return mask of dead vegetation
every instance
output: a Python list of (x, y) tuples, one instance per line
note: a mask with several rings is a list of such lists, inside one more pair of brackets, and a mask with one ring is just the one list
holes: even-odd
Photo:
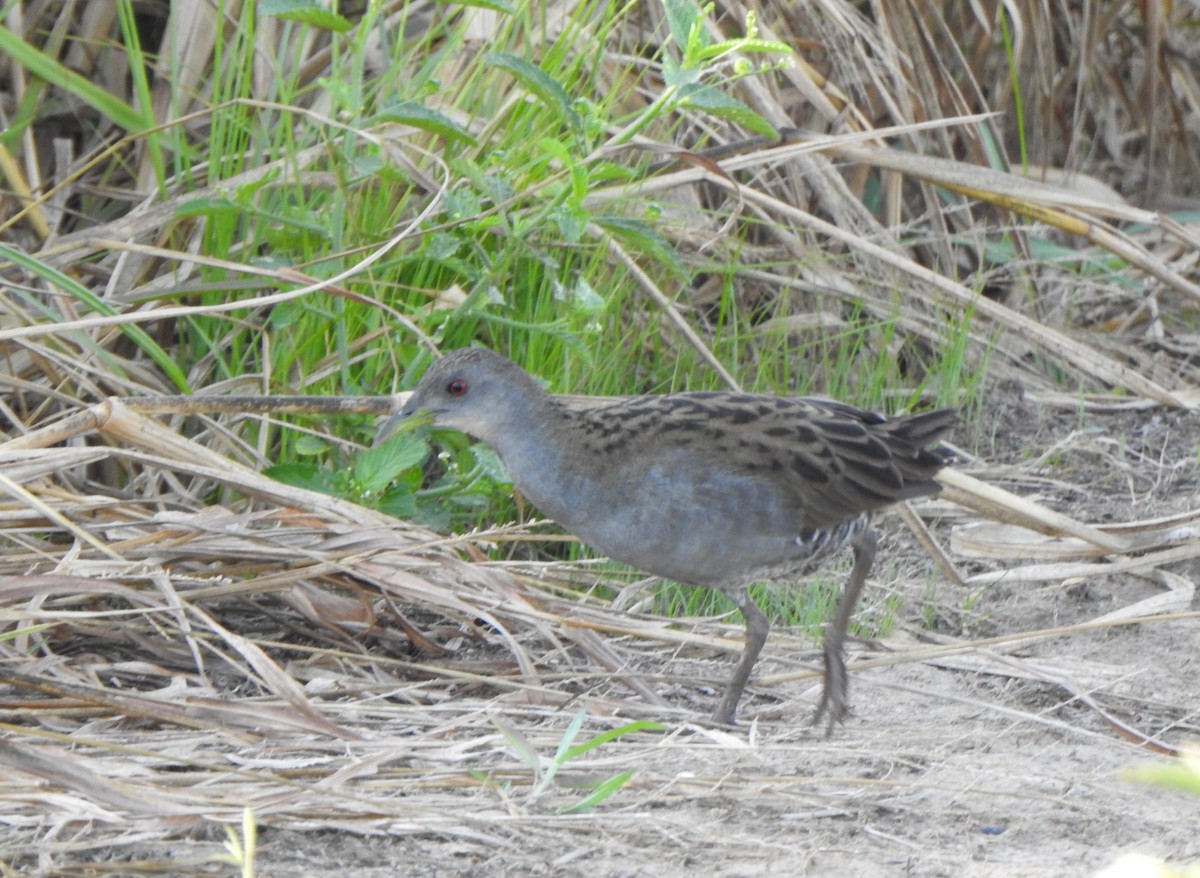
[[(1196, 737), (1200, 683), (1194, 591), (1200, 557), (1198, 232), (1183, 208), (1199, 197), (1197, 7), (1100, 5), (1090, 15), (1009, 3), (1009, 63), (991, 6), (819, 3), (756, 7), (761, 36), (797, 46), (797, 65), (730, 84), (728, 91), (774, 125), (808, 133), (715, 159), (699, 152), (747, 133), (694, 112), (649, 130), (636, 145), (683, 161), (651, 177), (588, 189), (586, 208), (661, 198), (666, 239), (693, 260), (740, 260), (738, 304), (773, 309), (756, 329), (797, 349), (847, 325), (846, 302), (902, 327), (890, 350), (897, 359), (944, 344), (948, 321), (966, 326), (958, 378), (987, 388), (942, 499), (915, 506), (962, 586), (932, 585), (931, 563), (891, 521), (891, 567), (875, 580), (901, 592), (905, 624), (853, 664), (857, 717), (830, 742), (803, 728), (817, 678), (812, 642), (794, 632), (773, 632), (740, 730), (698, 724), (740, 643), (736, 621), (656, 617), (626, 580), (584, 564), (487, 561), (487, 546), (554, 536), (515, 526), (450, 537), (260, 475), (279, 423), (270, 412), (206, 414), (204, 403), (151, 414), (122, 399), (177, 392), (179, 383), (220, 395), (274, 385), (259, 375), (215, 383), (217, 354), (188, 363), (172, 347), (178, 321), (237, 310), (228, 323), (268, 327), (272, 308), (322, 289), (360, 301), (373, 262), (419, 235), (411, 215), (329, 278), (252, 263), (253, 252), (208, 253), (204, 227), (179, 205), (292, 173), (317, 186), (318, 145), (203, 184), (205, 159), (156, 188), (155, 157), (145, 129), (127, 131), (10, 50), (0, 69), (4, 116), (26, 122), (0, 149), (6, 185), (0, 224), (0, 412), (5, 422), (0, 454), (0, 763), (0, 874), (223, 874), (220, 824), (239, 825), (246, 807), (264, 829), (264, 874), (412, 874), (442, 874), (483, 864), (535, 874), (727, 874), (876, 873), (899, 864), (918, 875), (1085, 875), (1130, 849), (1175, 859), (1198, 858), (1194, 801), (1120, 783), (1115, 772), (1152, 752), (1172, 755)], [(7, 29), (126, 104), (138, 105), (119, 28), (96, 4), (15, 4)], [(191, 34), (174, 76), (152, 70), (152, 120), (202, 141), (215, 95), (205, 89), (219, 28), (202, 4), (147, 4), (165, 30)], [(622, 240), (595, 232), (610, 264), (667, 337), (719, 363), (706, 286), (676, 288), (646, 272)], [(641, 4), (598, 60), (613, 83), (642, 72), (625, 99), (644, 107), (665, 85), (651, 57), (666, 37), (658, 4)], [(425, 131), (386, 126), (354, 132), (427, 187), (427, 208), (450, 186)], [(329, 41), (269, 22), (258, 38), (292, 45), (310, 83), (329, 72)], [(584, 739), (654, 720), (567, 760), (554, 758), (581, 709)], [(196, 302), (203, 271), (228, 270), (244, 287), (226, 301)], [(748, 9), (729, 3), (704, 20), (712, 34), (741, 32)], [(283, 116), (298, 127), (330, 109), (314, 89)], [(598, 782), (633, 772), (595, 811), (574, 812)], [(388, 313), (423, 339), (428, 312)], [(390, 338), (382, 330), (351, 341), (350, 360)], [(496, 13), (464, 6), (471, 27), (486, 35)], [(420, 24), (394, 2), (381, 7), (396, 29)], [(756, 224), (739, 251), (728, 232), (738, 222)], [(491, 120), (455, 117), (478, 135)], [(547, 7), (568, 21), (578, 5)]]

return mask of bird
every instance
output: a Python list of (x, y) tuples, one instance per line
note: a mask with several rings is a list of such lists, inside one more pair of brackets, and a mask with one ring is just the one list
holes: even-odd
[(802, 577), (848, 545), (853, 551), (853, 566), (823, 640), (823, 690), (812, 724), (828, 716), (827, 736), (848, 713), (848, 679), (844, 651), (849, 621), (878, 549), (870, 513), (901, 501), (938, 494), (936, 476), (952, 457), (940, 441), (958, 420), (955, 409), (944, 408), (889, 418), (835, 400), (732, 392), (681, 392), (630, 397), (577, 397), (552, 394), (514, 361), (483, 347), (454, 349), (431, 364), (404, 405), (381, 425), (375, 442), (386, 440), (406, 420), (422, 412), (433, 426), (463, 432), (489, 446), (502, 461), (515, 487), (543, 514), (607, 557), (662, 578), (728, 593), (745, 618), (744, 650), (712, 718), (715, 723), (734, 726), (740, 700), (771, 626), (747, 590), (752, 583)]

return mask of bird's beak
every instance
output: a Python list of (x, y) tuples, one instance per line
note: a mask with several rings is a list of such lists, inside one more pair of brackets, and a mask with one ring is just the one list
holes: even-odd
[(398, 410), (386, 418), (379, 427), (373, 440), (372, 446), (378, 446), (397, 433), (403, 431), (407, 431), (423, 425), (429, 422), (430, 417), (426, 416), (422, 417), (425, 413), (412, 405), (412, 392), (398, 394), (395, 398)]
[(380, 445), (397, 432), (409, 416), (408, 412), (402, 410), (385, 419), (379, 427), (375, 435), (372, 445), (376, 446)]

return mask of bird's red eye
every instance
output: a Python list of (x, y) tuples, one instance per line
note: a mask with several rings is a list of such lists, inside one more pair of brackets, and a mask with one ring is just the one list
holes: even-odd
[(453, 396), (460, 396), (466, 394), (468, 388), (467, 381), (460, 379), (455, 379), (450, 382), (447, 387), (447, 392)]

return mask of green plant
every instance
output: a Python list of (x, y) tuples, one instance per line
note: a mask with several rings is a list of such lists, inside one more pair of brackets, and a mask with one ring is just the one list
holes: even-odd
[[(419, 415), (409, 420), (386, 441), (352, 453), (342, 466), (329, 467), (319, 460), (283, 462), (269, 467), (263, 472), (284, 483), (347, 499), (399, 518), (416, 520), (428, 526), (443, 529), (468, 526), (482, 511), (511, 492), (502, 464), (490, 449), (454, 433), (440, 434), (439, 446), (445, 449), (431, 462), (429, 433)], [(295, 444), (297, 453), (324, 457), (329, 447), (319, 439)], [(428, 469), (438, 472), (431, 484), (426, 485)]]
[[(1122, 778), (1134, 783), (1149, 784), (1165, 789), (1178, 790), (1200, 798), (1200, 750), (1186, 747), (1175, 761), (1142, 764), (1125, 769), (1121, 774)], [(1128, 854), (1098, 874), (1097, 878), (1123, 878), (1128, 875), (1140, 878), (1200, 878), (1200, 862), (1183, 865), (1173, 865), (1162, 859), (1141, 854)]]
[[(552, 758), (544, 759), (529, 740), (509, 724), (495, 716), (488, 718), (508, 743), (513, 753), (531, 770), (534, 782), (526, 801), (527, 805), (531, 805), (554, 785), (567, 786), (567, 779), (563, 771), (569, 763), (610, 741), (627, 734), (640, 731), (662, 731), (665, 727), (657, 723), (646, 721), (637, 721), (604, 731), (579, 744), (574, 744), (586, 717), (586, 711), (581, 708), (568, 725)], [(570, 786), (591, 789), (582, 800), (560, 809), (560, 813), (577, 813), (590, 810), (610, 797), (631, 779), (635, 772), (628, 770), (601, 780), (582, 778), (571, 779)]]
[(240, 836), (235, 827), (226, 823), (225, 828), (227, 838), (224, 844), (227, 853), (213, 858), (217, 862), (227, 863), (237, 867), (242, 878), (255, 878), (255, 860), (257, 852), (257, 825), (252, 808), (246, 807), (243, 811)]

